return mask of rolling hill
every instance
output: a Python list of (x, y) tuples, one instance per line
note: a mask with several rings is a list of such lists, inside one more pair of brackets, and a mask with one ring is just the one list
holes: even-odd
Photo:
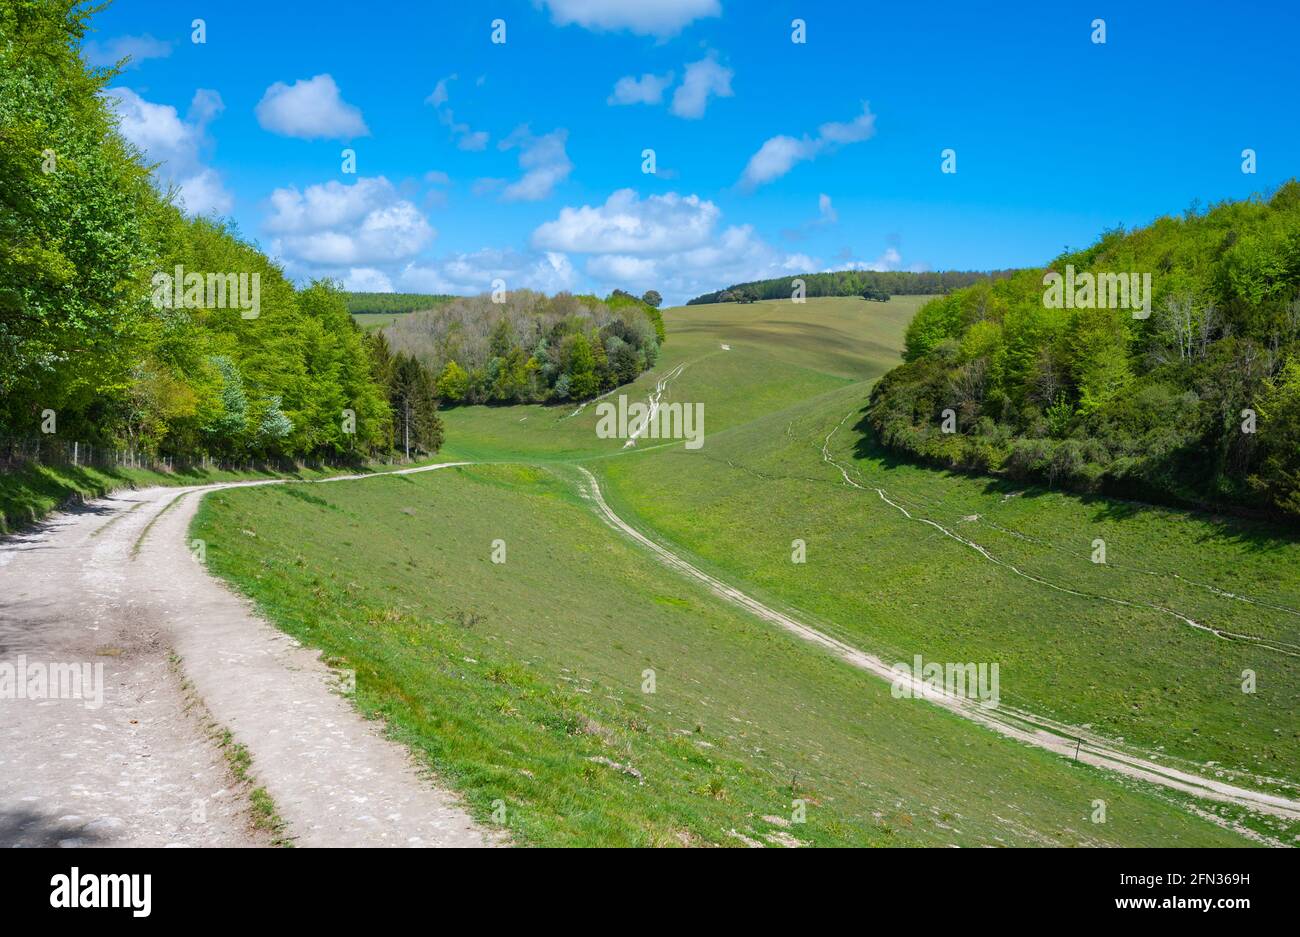
[[(669, 373), (663, 401), (704, 403), (706, 444), (694, 453), (671, 441), (598, 439), (595, 407), (465, 407), (447, 411), (447, 457), (478, 464), (414, 479), (336, 486), (315, 503), (271, 490), (226, 491), (206, 505), (198, 524), (214, 568), (252, 595), (283, 628), (357, 667), (358, 698), (466, 793), (482, 817), (503, 799), (511, 832), (527, 843), (803, 842), (876, 844), (1247, 843), (1204, 817), (1276, 843), (1296, 835), (1295, 821), (1189, 797), (1022, 746), (925, 703), (891, 698), (890, 686), (752, 617), (664, 567), (593, 515), (578, 468), (591, 470), (610, 506), (638, 530), (706, 572), (880, 659), (999, 662), (1003, 708), (1079, 734), (1081, 747), (1111, 745), (1157, 763), (1291, 798), (1300, 780), (1300, 752), (1293, 723), (1300, 600), (1296, 543), (1267, 526), (979, 480), (900, 463), (876, 444), (862, 413), (870, 384), (899, 360), (906, 324), (921, 298), (880, 304), (840, 298), (668, 310), (663, 359), (624, 392), (641, 400)], [(1095, 538), (1107, 541), (1107, 565), (1092, 563), (1089, 553)], [(808, 824), (790, 827), (794, 800), (804, 800)], [(1242, 693), (1242, 670), (1262, 675), (1255, 693)], [(1106, 824), (1089, 820), (1097, 800), (1108, 803)], [(791, 562), (793, 541), (806, 544), (806, 563)], [(646, 670), (655, 671), (656, 693), (642, 693)], [(503, 541), (507, 561), (493, 564), (494, 541)]]

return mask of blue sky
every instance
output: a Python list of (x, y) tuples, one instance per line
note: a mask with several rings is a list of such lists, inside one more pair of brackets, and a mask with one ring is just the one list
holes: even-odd
[[(660, 291), (672, 302), (744, 279), (855, 266), (885, 269), (984, 269), (1045, 263), (1067, 246), (1081, 248), (1113, 224), (1139, 225), (1192, 204), (1244, 197), (1300, 174), (1300, 134), (1294, 95), (1300, 84), (1300, 5), (1101, 2), (875, 4), (805, 0), (497, 0), (461, 3), (207, 3), (195, 8), (142, 0), (118, 0), (95, 20), (86, 55), (99, 64), (131, 51), (136, 59), (109, 85), (125, 131), (182, 191), (188, 211), (226, 215), (297, 277), (333, 276), (358, 289), (473, 293), (500, 277), (511, 288)], [(940, 172), (943, 149), (956, 150), (956, 173)], [(203, 16), (207, 42), (192, 42), (191, 19)], [(1241, 151), (1257, 153), (1257, 173), (1243, 174)], [(795, 18), (806, 22), (806, 43), (790, 41)], [(342, 172), (344, 148), (356, 153), (356, 173)], [(655, 150), (656, 174), (642, 172), (646, 148)], [(1092, 42), (1096, 18), (1105, 19), (1106, 43)], [(491, 42), (495, 19), (505, 21), (505, 43)]]

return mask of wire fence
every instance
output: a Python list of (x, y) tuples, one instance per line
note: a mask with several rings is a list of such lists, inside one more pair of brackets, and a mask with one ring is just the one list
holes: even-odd
[(111, 470), (136, 469), (166, 472), (211, 471), (252, 471), (256, 470), (288, 472), (303, 468), (319, 468), (351, 463), (345, 459), (330, 460), (248, 459), (241, 460), (215, 459), (206, 455), (192, 456), (157, 455), (132, 447), (97, 445), (48, 435), (28, 438), (0, 437), (0, 469), (11, 471), (27, 465), (50, 465), (94, 468)]

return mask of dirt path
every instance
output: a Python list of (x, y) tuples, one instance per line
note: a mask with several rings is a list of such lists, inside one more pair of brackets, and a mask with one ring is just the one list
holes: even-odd
[[(191, 557), (186, 534), (202, 493), (233, 484), (123, 492), (72, 512), (57, 514), (28, 534), (0, 542), (0, 664), (26, 660), (29, 671), (56, 663), (103, 664), (102, 705), (91, 699), (0, 699), (0, 845), (202, 846), (262, 844), (267, 838), (249, 832), (247, 794), (232, 784), (228, 766), (193, 698), (201, 699), (212, 719), (252, 753), (252, 774), (272, 797), (295, 843), (304, 846), (481, 846), (494, 841), (416, 765), (405, 748), (384, 738), (381, 725), (364, 721), (338, 690), (339, 678), (312, 652), (253, 614), (250, 606), (212, 578)], [(436, 470), (436, 465), (403, 470), (395, 474)], [(367, 475), (323, 480), (317, 483), (374, 477)]]
[[(1066, 728), (1028, 714), (1001, 709), (989, 709), (972, 700), (938, 691), (921, 681), (911, 679), (911, 693), (1019, 741), (1116, 772), (1199, 797), (1229, 803), (1286, 818), (1300, 818), (1300, 801), (1243, 788), (1154, 762), (1135, 753), (1120, 750), (1098, 738), (1061, 733)], [(752, 614), (834, 654), (845, 662), (892, 682), (900, 675), (882, 660), (768, 606), (703, 571), (636, 530), (612, 510), (604, 498), (596, 478), (586, 469), (579, 466), (587, 482), (587, 495), (604, 521), (654, 554), (665, 565), (705, 585), (712, 593)]]
[(650, 393), (648, 401), (648, 410), (645, 417), (629, 436), (623, 447), (625, 449), (635, 446), (638, 437), (653, 425), (658, 413), (661, 399), (668, 385), (672, 380), (680, 375), (687, 365), (683, 363), (678, 365), (657, 381), (655, 390)]

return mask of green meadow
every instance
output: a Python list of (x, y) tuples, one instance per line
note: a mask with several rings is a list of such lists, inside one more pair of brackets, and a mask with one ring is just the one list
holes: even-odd
[[(707, 434), (753, 421), (829, 391), (874, 379), (897, 363), (905, 325), (927, 297), (903, 295), (883, 304), (854, 298), (814, 298), (803, 304), (770, 301), (746, 305), (698, 305), (664, 311), (669, 336), (655, 368), (612, 395), (626, 394), (629, 400), (645, 400), (661, 376), (684, 364), (682, 375), (671, 383), (665, 401), (704, 402)], [(478, 460), (548, 459), (567, 460), (627, 455), (621, 441), (597, 439), (595, 404), (569, 406), (459, 407), (442, 412), (448, 430), (444, 456)], [(661, 444), (649, 439), (638, 444), (638, 452)]]
[[(357, 673), (356, 704), (426, 759), (485, 822), (504, 804), (506, 826), (516, 842), (549, 845), (772, 845), (926, 845), (1233, 844), (1238, 837), (1193, 818), (1151, 792), (1003, 739), (918, 701), (894, 700), (887, 685), (736, 611), (652, 561), (594, 517), (567, 479), (543, 467), (499, 464), (337, 485), (228, 490), (205, 499), (194, 533), (208, 541), (208, 561), (291, 634)], [(1094, 799), (1108, 802), (1108, 823), (1089, 822)], [(491, 562), (496, 540), (505, 541), (505, 563)], [(806, 823), (795, 823), (797, 801), (803, 801)]]
[[(595, 407), (474, 407), (447, 409), (445, 458), (487, 464), (314, 488), (238, 489), (208, 496), (195, 523), (213, 569), (253, 597), (278, 625), (358, 673), (357, 704), (423, 755), (486, 821), (502, 803), (513, 839), (527, 844), (1188, 845), (1249, 843), (1196, 813), (1234, 815), (1010, 742), (927, 704), (891, 698), (889, 686), (735, 609), (664, 567), (598, 519), (579, 494), (575, 462), (596, 473), (610, 506), (644, 533), (732, 585), (887, 660), (998, 662), (1002, 705), (1081, 727), (1159, 759), (1293, 797), (1300, 777), (1300, 734), (1295, 723), (1300, 645), (1300, 546), (1285, 530), (916, 467), (878, 450), (861, 422), (870, 383), (899, 361), (903, 329), (924, 297), (901, 297), (884, 304), (846, 298), (668, 309), (668, 339), (656, 368), (619, 392), (641, 401), (677, 366), (663, 401), (705, 404), (705, 446), (693, 452), (672, 441), (597, 439)], [(1243, 824), (1289, 842), (1295, 825), (1249, 816)], [(1090, 822), (1093, 801), (1107, 801), (1106, 823)], [(793, 540), (806, 543), (806, 563), (791, 562)], [(495, 540), (505, 541), (506, 563), (491, 562)], [(1254, 693), (1242, 692), (1243, 671), (1254, 672)], [(791, 823), (802, 801), (807, 822)]]
[(383, 328), (390, 325), (405, 313), (352, 313), (351, 317), (363, 330), (367, 332)]

